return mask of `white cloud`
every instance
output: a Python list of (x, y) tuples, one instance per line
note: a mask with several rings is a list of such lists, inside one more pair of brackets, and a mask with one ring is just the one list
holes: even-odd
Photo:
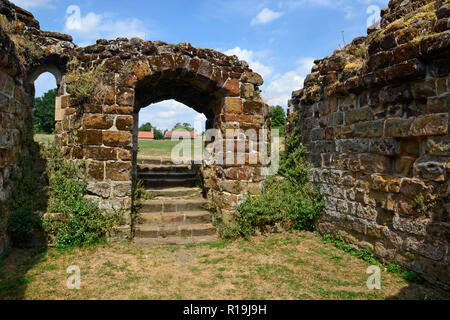
[(251, 24), (251, 25), (266, 24), (279, 18), (284, 14), (280, 12), (275, 12), (267, 8), (265, 8), (259, 12), (256, 17), (252, 19)]
[(291, 97), (292, 91), (297, 90), (303, 87), (303, 83), (306, 76), (310, 73), (312, 68), (314, 59), (312, 58), (302, 58), (297, 61), (297, 67), (295, 70), (289, 71), (283, 74), (276, 74), (271, 82), (267, 86), (263, 92), (263, 96), (269, 105), (280, 105), (286, 108), (288, 99)]
[(18, 6), (26, 9), (38, 7), (42, 7), (53, 8), (52, 1), (53, 0), (13, 0), (15, 1), (11, 1)]
[(224, 54), (229, 55), (235, 55), (241, 60), (246, 61), (253, 70), (258, 73), (264, 78), (268, 78), (273, 74), (274, 70), (273, 68), (262, 63), (258, 59), (258, 57), (262, 56), (266, 53), (256, 53), (253, 51), (245, 49), (241, 49), (240, 47), (235, 47), (235, 48), (224, 51)]
[(274, 74), (274, 68), (266, 62), (261, 62), (261, 60), (266, 59), (269, 53), (265, 52), (256, 52), (238, 47), (224, 51), (224, 54), (231, 55), (236, 55), (239, 59), (247, 61), (252, 69), (261, 75), (266, 82), (262, 88), (262, 95), (268, 104), (273, 105), (280, 105), (286, 108), (288, 99), (291, 97), (292, 91), (302, 88), (305, 77), (311, 72), (311, 69), (314, 64), (314, 58), (302, 58), (297, 61), (297, 65), (295, 69), (282, 73)]
[(98, 14), (91, 12), (82, 17), (80, 6), (72, 5), (66, 9), (67, 15), (65, 25), (64, 32), (72, 34), (80, 43), (84, 45), (93, 43), (97, 39), (101, 38), (114, 39), (118, 37), (128, 37), (126, 38), (138, 37), (144, 39), (148, 36), (148, 32), (142, 21), (136, 18), (114, 19), (112, 15), (104, 14)]
[(139, 113), (139, 125), (149, 122), (156, 127), (162, 130), (168, 129), (169, 130), (173, 128), (177, 122), (182, 123), (186, 122), (191, 124), (198, 132), (204, 131), (206, 118), (203, 114), (197, 112), (188, 106), (174, 100), (167, 100), (154, 104), (142, 109)]

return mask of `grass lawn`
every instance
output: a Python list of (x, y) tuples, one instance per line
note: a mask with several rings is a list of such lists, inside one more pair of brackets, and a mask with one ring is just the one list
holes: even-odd
[[(381, 275), (381, 290), (369, 290), (365, 284), (369, 276), (366, 271), (369, 264), (326, 243), (317, 234), (306, 232), (297, 232), (255, 237), (249, 241), (221, 242), (198, 245), (174, 246), (149, 245), (143, 248), (129, 243), (112, 244), (62, 251), (51, 249), (43, 251), (15, 249), (10, 255), (0, 261), (0, 299), (412, 299), (447, 298), (444, 293), (427, 285), (410, 284), (399, 276), (383, 271)], [(66, 286), (68, 275), (65, 269), (75, 264), (81, 268), (81, 290), (69, 290)]]
[[(203, 150), (203, 142), (196, 140), (185, 140), (181, 141), (163, 140), (147, 140), (139, 139), (139, 149), (138, 156), (149, 157), (171, 157), (172, 149), (179, 145), (180, 150), (185, 148), (186, 150), (190, 150), (190, 158), (193, 159), (194, 154), (196, 159), (201, 159)], [(195, 142), (200, 144), (201, 148), (200, 154), (195, 155), (194, 150), (194, 144)], [(177, 156), (183, 158), (186, 156), (182, 153), (177, 153)]]
[[(191, 159), (195, 155), (195, 159), (202, 159), (202, 153), (204, 149), (204, 144), (201, 142), (199, 142), (202, 148), (199, 154), (195, 154), (194, 146), (194, 140), (173, 141), (169, 140), (145, 140), (141, 139), (139, 142), (139, 149), (138, 156), (143, 157), (171, 157), (172, 149), (181, 143), (180, 148), (186, 148), (187, 150), (191, 149)], [(284, 151), (284, 137), (280, 137), (280, 151)], [(180, 157), (184, 157), (182, 153), (176, 154)]]
[(35, 142), (47, 144), (51, 142), (54, 142), (54, 135), (52, 134), (35, 134), (34, 137)]
[[(202, 148), (199, 154), (195, 154), (194, 145), (194, 140), (173, 141), (169, 140), (144, 140), (140, 139), (138, 143), (139, 143), (139, 151), (138, 155), (141, 157), (162, 157), (166, 158), (171, 157), (172, 150), (181, 143), (180, 149), (185, 148), (188, 150), (191, 149), (191, 160), (195, 156), (195, 159), (202, 159), (202, 153), (204, 149), (204, 145), (200, 142)], [(50, 134), (34, 134), (34, 140), (39, 143), (43, 143), (47, 144), (54, 141), (54, 135)], [(280, 142), (280, 147), (281, 151), (284, 150), (284, 137), (281, 137)], [(184, 157), (182, 153), (178, 153), (178, 157)]]

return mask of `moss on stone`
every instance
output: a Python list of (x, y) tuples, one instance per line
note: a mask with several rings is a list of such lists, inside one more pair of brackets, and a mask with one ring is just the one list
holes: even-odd
[(100, 65), (86, 72), (82, 72), (78, 70), (73, 71), (67, 75), (66, 81), (67, 85), (67, 90), (73, 100), (80, 102), (93, 96), (95, 89), (102, 83), (103, 65)]

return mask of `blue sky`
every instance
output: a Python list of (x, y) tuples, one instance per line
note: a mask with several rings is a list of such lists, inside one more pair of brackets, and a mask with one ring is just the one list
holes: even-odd
[[(341, 29), (347, 43), (357, 36), (366, 35), (367, 26), (379, 17), (379, 10), (387, 6), (389, 0), (187, 0), (131, 0), (127, 1), (103, 0), (15, 0), (14, 3), (31, 11), (40, 22), (41, 29), (68, 33), (72, 35), (76, 44), (83, 46), (94, 43), (99, 38), (113, 39), (117, 37), (139, 37), (146, 40), (161, 40), (169, 43), (190, 42), (193, 46), (216, 49), (228, 54), (236, 54), (264, 77), (263, 98), (271, 105), (279, 104), (285, 107), (292, 91), (302, 88), (304, 77), (310, 72), (313, 60), (330, 54), (343, 43)], [(177, 122), (194, 122), (195, 118), (201, 118), (195, 111), (174, 101), (166, 101), (144, 109), (140, 113), (140, 122), (149, 122), (162, 129), (170, 128)], [(36, 81), (37, 96), (55, 86), (54, 78), (46, 73)]]

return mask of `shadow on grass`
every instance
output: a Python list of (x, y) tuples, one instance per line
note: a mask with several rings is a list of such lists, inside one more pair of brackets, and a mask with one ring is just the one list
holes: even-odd
[(22, 300), (26, 298), (25, 294), (28, 284), (36, 280), (36, 279), (28, 275), (28, 271), (31, 269), (44, 258), (47, 250), (46, 247), (27, 249), (19, 249), (15, 248), (7, 250), (0, 259), (0, 300)]
[[(47, 211), (48, 199), (48, 190), (49, 180), (46, 173), (47, 161), (41, 153), (41, 145), (35, 141), (30, 144), (30, 149), (33, 155), (30, 159), (26, 159), (23, 164), (22, 173), (15, 194), (12, 194), (9, 207), (12, 213), (9, 217), (8, 222), (8, 234), (11, 241), (12, 248), (6, 250), (0, 257), (0, 299), (24, 299), (27, 285), (34, 280), (26, 274), (41, 260), (47, 250), (47, 239), (38, 213), (42, 213)], [(28, 210), (35, 218), (30, 218), (25, 214)], [(22, 211), (22, 215), (17, 213)]]
[(413, 280), (408, 282), (408, 286), (401, 288), (399, 292), (387, 298), (387, 300), (450, 300), (450, 292), (429, 283), (425, 281), (417, 281)]

